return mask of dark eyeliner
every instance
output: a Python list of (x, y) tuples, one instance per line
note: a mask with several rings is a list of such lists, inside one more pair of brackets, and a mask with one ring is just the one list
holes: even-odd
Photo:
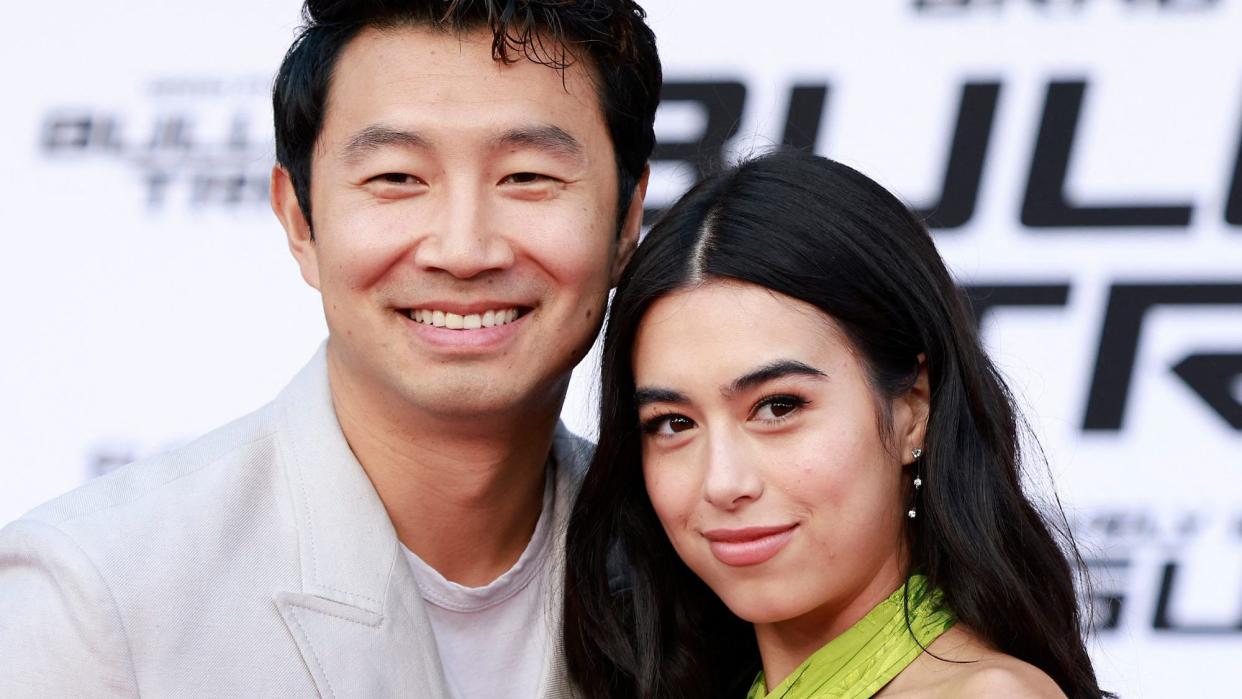
[[(809, 405), (811, 401), (796, 395), (786, 394), (777, 394), (766, 396), (755, 403), (750, 412), (750, 417), (753, 417), (761, 408), (777, 403), (787, 403), (792, 406), (795, 411)], [(787, 416), (778, 416), (774, 419), (781, 419)]]

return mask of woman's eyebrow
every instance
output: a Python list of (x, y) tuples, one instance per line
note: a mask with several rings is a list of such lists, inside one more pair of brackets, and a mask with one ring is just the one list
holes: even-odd
[(773, 361), (743, 375), (721, 389), (722, 394), (727, 398), (738, 394), (763, 383), (779, 378), (791, 375), (796, 375), (827, 379), (828, 375), (824, 372), (800, 361), (789, 359), (782, 359)]
[(637, 408), (641, 408), (652, 403), (665, 403), (684, 404), (689, 402), (688, 398), (683, 394), (675, 390), (671, 389), (656, 387), (640, 387), (635, 390), (634, 399)]

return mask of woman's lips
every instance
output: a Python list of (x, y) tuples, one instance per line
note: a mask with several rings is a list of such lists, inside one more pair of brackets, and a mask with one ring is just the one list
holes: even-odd
[(791, 539), (797, 524), (787, 525), (733, 529), (717, 529), (703, 532), (703, 536), (708, 540), (710, 550), (719, 561), (730, 566), (750, 566), (766, 562), (782, 550)]

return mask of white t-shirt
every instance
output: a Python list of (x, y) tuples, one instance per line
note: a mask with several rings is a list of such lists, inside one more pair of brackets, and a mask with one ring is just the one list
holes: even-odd
[(538, 696), (546, 657), (550, 649), (549, 636), (548, 605), (560, 602), (548, 599), (553, 535), (554, 469), (548, 469), (541, 513), (530, 541), (514, 566), (492, 582), (482, 587), (469, 588), (447, 580), (410, 550), (403, 547), (428, 613), (450, 693), (456, 699), (527, 699)]

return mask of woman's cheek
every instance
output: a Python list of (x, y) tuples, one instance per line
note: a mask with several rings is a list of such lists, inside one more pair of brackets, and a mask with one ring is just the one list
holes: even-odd
[(676, 530), (679, 524), (685, 522), (689, 515), (692, 489), (686, 478), (667, 466), (661, 459), (653, 459), (644, 470), (647, 490), (654, 510), (666, 529)]

